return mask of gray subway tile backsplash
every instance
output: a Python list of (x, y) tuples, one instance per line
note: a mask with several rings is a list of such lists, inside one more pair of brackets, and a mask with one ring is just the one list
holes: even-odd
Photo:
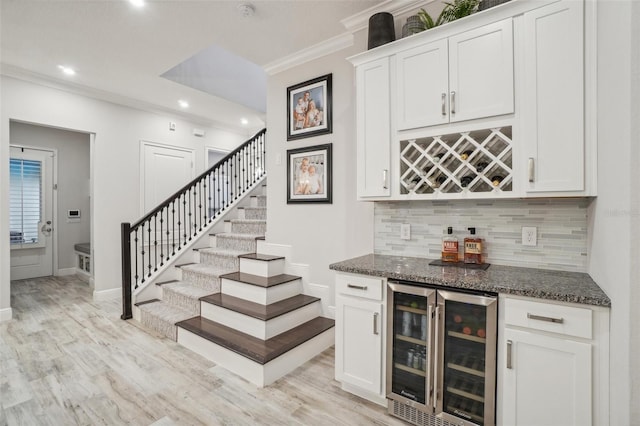
[[(587, 267), (587, 210), (590, 200), (582, 198), (570, 199), (498, 200), (478, 200), (375, 202), (375, 253), (380, 254), (420, 257), (432, 259), (440, 258), (441, 240), (448, 226), (452, 226), (462, 248), (462, 240), (468, 234), (467, 227), (475, 227), (478, 236), (484, 239), (483, 255), (486, 262), (496, 264), (558, 270), (585, 272)], [(537, 226), (537, 247), (523, 246), (521, 241), (521, 226)], [(403, 222), (411, 225), (411, 240), (400, 240), (400, 226)]]

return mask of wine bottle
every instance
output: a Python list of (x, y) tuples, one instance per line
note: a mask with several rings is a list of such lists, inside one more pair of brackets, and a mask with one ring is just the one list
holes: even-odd
[(433, 156), (433, 162), (435, 163), (439, 163), (442, 159), (443, 155), (442, 153), (439, 153)]
[(497, 185), (498, 187), (503, 180), (503, 177), (499, 175), (496, 175), (491, 178), (493, 186), (497, 187)]
[(476, 165), (476, 169), (478, 173), (481, 173), (487, 168), (488, 164), (487, 162), (481, 161)]
[(470, 150), (465, 150), (460, 156), (463, 161), (467, 160), (472, 153), (472, 151)]
[(464, 188), (468, 187), (471, 182), (472, 182), (473, 178), (470, 176), (465, 176), (461, 178), (461, 187)]
[(433, 186), (434, 188), (438, 188), (446, 181), (446, 177), (441, 175), (439, 176), (437, 176), (433, 181)]

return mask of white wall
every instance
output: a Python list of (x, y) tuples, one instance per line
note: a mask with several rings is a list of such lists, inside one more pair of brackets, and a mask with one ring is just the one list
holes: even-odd
[[(15, 120), (95, 134), (95, 142), (92, 149), (93, 165), (93, 196), (91, 209), (94, 216), (93, 234), (95, 298), (118, 296), (121, 286), (120, 249), (120, 222), (133, 222), (139, 218), (140, 199), (139, 188), (140, 140), (196, 149), (196, 170), (202, 172), (205, 162), (205, 145), (231, 151), (252, 134), (238, 134), (213, 128), (204, 128), (206, 136), (200, 138), (192, 135), (192, 129), (204, 127), (175, 116), (147, 112), (4, 76), (0, 81), (1, 115), (0, 164), (8, 164), (9, 150), (9, 120)], [(0, 318), (6, 319), (10, 301), (8, 203), (2, 203), (0, 210)], [(8, 199), (8, 168), (0, 166), (0, 199)], [(177, 123), (176, 131), (168, 131), (169, 120)]]
[[(598, 1), (598, 127), (598, 197), (591, 207), (589, 216), (591, 241), (589, 273), (612, 300), (610, 336), (611, 394), (611, 425), (624, 425), (637, 424), (638, 416), (630, 417), (632, 406), (637, 412), (639, 396), (631, 394), (631, 383), (636, 382), (636, 392), (640, 377), (638, 369), (638, 353), (631, 352), (631, 348), (638, 346), (638, 324), (640, 316), (636, 305), (632, 305), (633, 300), (638, 300), (638, 243), (631, 236), (638, 237), (637, 183), (639, 178), (637, 136), (631, 133), (632, 121), (637, 121), (637, 116), (630, 115), (632, 104), (636, 113), (639, 93), (637, 81), (632, 88), (630, 71), (632, 57), (638, 66), (637, 45), (631, 43), (632, 26), (631, 11), (633, 2), (623, 1)], [(633, 30), (637, 41), (638, 29), (637, 23)], [(632, 326), (636, 336), (631, 340)], [(634, 8), (638, 19), (637, 7)]]
[[(309, 265), (311, 283), (326, 287), (327, 303), (334, 306), (334, 273), (328, 269), (329, 264), (352, 257), (373, 252), (373, 204), (356, 201), (356, 184), (355, 94), (353, 65), (344, 58), (366, 49), (366, 40), (359, 36), (354, 47), (269, 77), (267, 113), (268, 130), (267, 137), (267, 168), (268, 172), (267, 199), (268, 214), (267, 243), (291, 245), (293, 252), (293, 262)], [(286, 137), (286, 104), (288, 87), (329, 73), (333, 73), (333, 133), (287, 142)], [(287, 150), (332, 142), (333, 158), (333, 204), (286, 204)]]
[[(57, 153), (57, 203), (56, 221), (53, 225), (57, 235), (57, 263), (54, 267), (54, 274), (56, 269), (75, 268), (74, 244), (90, 242), (90, 199), (89, 195), (90, 163), (90, 134), (69, 131), (17, 122), (11, 122), (10, 127), (10, 141), (12, 145), (19, 145), (55, 149)], [(67, 222), (67, 213), (68, 209), (78, 209), (82, 212), (80, 217), (77, 221)]]

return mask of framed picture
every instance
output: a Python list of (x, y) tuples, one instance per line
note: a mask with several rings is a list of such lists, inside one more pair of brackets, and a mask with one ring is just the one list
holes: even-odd
[(328, 74), (287, 88), (287, 139), (288, 141), (323, 134), (330, 134), (332, 131), (332, 74)]
[(332, 203), (332, 144), (320, 145), (290, 150), (287, 150), (287, 203)]

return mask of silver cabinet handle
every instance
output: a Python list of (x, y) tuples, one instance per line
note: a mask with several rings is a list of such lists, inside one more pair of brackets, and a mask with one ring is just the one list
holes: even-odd
[(387, 179), (388, 177), (388, 171), (389, 170), (385, 169), (383, 171), (383, 189), (388, 189)]
[(444, 91), (441, 95), (441, 112), (443, 116), (446, 116), (446, 94)]
[(507, 345), (506, 364), (506, 368), (508, 369), (512, 369), (512, 347), (513, 343), (511, 340), (507, 340)]
[(527, 318), (530, 319), (549, 322), (561, 324), (565, 321), (564, 320), (563, 318), (558, 318), (543, 316), (527, 313)]
[(451, 91), (451, 98), (450, 102), (451, 106), (451, 113), (454, 114), (456, 113), (455, 109), (456, 109), (455, 99), (456, 93), (455, 91)]
[(367, 286), (363, 286), (355, 285), (349, 283), (347, 286), (349, 288), (361, 290), (367, 290)]
[(530, 182), (534, 182), (534, 173), (535, 165), (534, 158), (530, 157), (528, 160), (528, 181)]
[(373, 314), (373, 333), (374, 335), (378, 335), (379, 333), (377, 327), (378, 322), (378, 318), (379, 314), (377, 312)]

